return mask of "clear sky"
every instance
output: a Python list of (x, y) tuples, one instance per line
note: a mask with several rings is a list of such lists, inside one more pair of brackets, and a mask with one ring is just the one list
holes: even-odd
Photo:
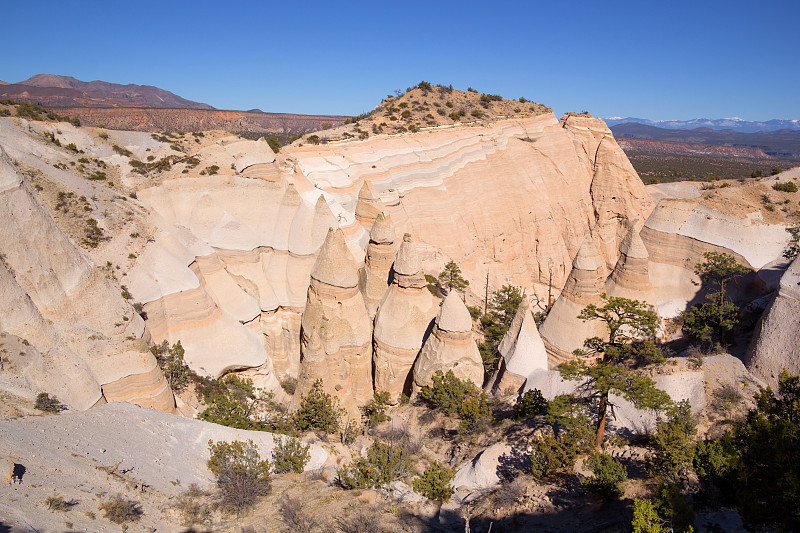
[(800, 118), (800, 0), (659, 1), (458, 1), (277, 1), (107, 2), (5, 0), (1, 5), (0, 80), (16, 83), (38, 73), (68, 74), (79, 79), (153, 85), (221, 109), (259, 109), (272, 112), (356, 114), (373, 108), (385, 95), (425, 80), (514, 98), (523, 97), (553, 107), (556, 113), (586, 110), (598, 116), (634, 116), (653, 119), (719, 118), (736, 116), (749, 120)]

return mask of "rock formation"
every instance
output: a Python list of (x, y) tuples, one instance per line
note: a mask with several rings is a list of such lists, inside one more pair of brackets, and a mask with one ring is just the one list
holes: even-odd
[(378, 307), (389, 287), (391, 269), (394, 261), (397, 249), (395, 242), (396, 238), (395, 229), (390, 219), (381, 212), (377, 216), (375, 221), (370, 230), (370, 239), (367, 246), (365, 264), (364, 268), (361, 272), (361, 281), (360, 286), (370, 318), (374, 318)]
[(548, 314), (539, 332), (550, 357), (554, 362), (561, 362), (573, 358), (573, 350), (583, 349), (585, 339), (597, 336), (602, 338), (608, 335), (605, 324), (597, 320), (583, 322), (577, 317), (588, 304), (602, 305), (601, 295), (604, 291), (605, 265), (592, 237), (588, 235), (573, 262), (573, 267), (561, 293)]
[[(383, 199), (383, 210), (390, 215), (400, 234), (408, 232), (460, 265), (464, 276), (475, 286), (483, 285), (488, 269), (492, 286), (497, 287), (509, 282), (544, 296), (551, 270), (555, 286), (563, 285), (569, 272), (569, 266), (585, 234), (595, 226), (608, 268), (616, 263), (619, 243), (632, 223), (645, 220), (654, 206), (641, 181), (601, 120), (570, 117), (562, 126), (550, 112), (536, 116), (500, 120), (482, 125), (433, 128), (412, 135), (372, 136), (368, 139), (321, 145), (293, 145), (282, 149), (277, 158), (290, 168), (299, 188), (317, 188), (326, 191), (332, 201), (353, 212), (362, 183), (370, 183)], [(345, 230), (349, 240), (355, 242), (362, 234)]]
[(605, 286), (607, 295), (642, 301), (648, 304), (653, 312), (658, 312), (656, 299), (650, 279), (649, 270), (649, 254), (640, 236), (638, 226), (632, 225), (619, 247), (620, 256), (611, 274), (606, 281)]
[(435, 321), (433, 329), (425, 342), (413, 367), (414, 392), (424, 387), (432, 385), (432, 375), (437, 371), (447, 372), (451, 370), (458, 379), (472, 382), (478, 387), (482, 387), (484, 370), (481, 357), (472, 335), (472, 319), (466, 306), (456, 291), (451, 291), (444, 300)]
[(379, 213), (383, 211), (383, 204), (373, 185), (370, 181), (365, 181), (358, 194), (358, 199), (355, 210), (355, 216), (359, 223), (364, 226), (366, 230), (370, 230)]
[[(372, 375), (372, 327), (363, 299), (358, 289), (358, 275), (340, 230), (334, 231), (330, 229), (312, 271), (306, 306), (302, 318), (301, 353), (301, 376), (305, 376), (303, 382), (298, 384), (298, 390), (307, 390), (323, 366), (321, 361), (323, 352), (328, 374), (323, 380), (325, 389), (339, 398), (342, 407), (346, 409), (351, 417), (359, 418), (358, 408), (373, 398)], [(321, 346), (315, 341), (311, 342), (315, 334), (321, 336)], [(305, 352), (310, 349), (310, 359), (307, 366), (305, 359)]]
[(531, 309), (528, 297), (524, 294), (511, 325), (505, 334), (498, 348), (501, 358), (499, 368), (493, 379), (490, 389), (495, 393), (502, 395), (516, 394), (522, 390), (529, 376), (538, 370), (548, 370), (548, 359), (546, 350), (538, 331)]
[(757, 327), (745, 358), (747, 368), (754, 375), (776, 389), (781, 372), (785, 369), (790, 373), (795, 375), (800, 374), (800, 258), (795, 258), (780, 280), (780, 285), (774, 300), (770, 303)]
[(396, 256), (393, 267), (393, 281), (379, 307), (375, 318), (374, 339), (374, 382), (375, 390), (389, 392), (392, 399), (397, 401), (401, 393), (410, 394), (412, 382), (412, 368), (438, 310), (437, 302), (428, 290), (415, 244), (410, 235), (406, 234)]

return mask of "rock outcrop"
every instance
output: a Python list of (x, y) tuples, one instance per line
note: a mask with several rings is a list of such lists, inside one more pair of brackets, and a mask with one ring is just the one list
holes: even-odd
[(365, 181), (359, 192), (355, 210), (355, 215), (356, 219), (366, 230), (370, 230), (379, 213), (383, 211), (383, 204), (373, 185), (370, 181)]
[(541, 338), (531, 311), (530, 303), (527, 295), (523, 294), (522, 300), (518, 308), (511, 325), (505, 334), (498, 348), (501, 358), (499, 367), (489, 388), (493, 393), (503, 395), (515, 394), (521, 391), (532, 374), (540, 370), (548, 371), (548, 358), (545, 346)]
[(605, 282), (606, 293), (610, 296), (619, 297), (642, 301), (649, 305), (653, 312), (658, 312), (657, 303), (650, 278), (649, 269), (649, 254), (640, 236), (638, 227), (633, 225), (621, 243), (619, 248), (620, 256), (611, 274)]
[[(334, 231), (330, 229), (312, 270), (306, 305), (302, 318), (301, 351), (301, 376), (307, 376), (297, 389), (307, 390), (325, 364), (328, 374), (323, 380), (324, 389), (338, 398), (342, 407), (346, 409), (351, 417), (359, 418), (358, 408), (373, 398), (372, 373), (372, 331), (371, 322), (358, 286), (358, 273), (340, 230)], [(311, 342), (315, 335), (321, 336), (321, 343)], [(310, 358), (307, 365), (304, 357), (308, 350)]]
[(432, 385), (432, 376), (437, 371), (447, 372), (452, 371), (456, 377), (464, 381), (471, 381), (478, 387), (482, 387), (484, 370), (481, 357), (472, 335), (472, 320), (468, 309), (456, 291), (451, 291), (444, 300), (437, 316), (431, 333), (425, 342), (413, 367), (414, 391), (419, 391), (422, 387)]
[(379, 305), (387, 291), (389, 286), (391, 270), (397, 251), (395, 229), (390, 218), (385, 216), (383, 212), (379, 212), (371, 228), (369, 241), (366, 251), (365, 265), (361, 273), (361, 281), (360, 286), (370, 318), (374, 318)]
[(758, 325), (745, 358), (747, 368), (754, 375), (776, 389), (781, 373), (784, 369), (795, 375), (800, 374), (800, 258), (795, 258), (780, 280), (780, 286), (776, 295), (765, 311)]
[(412, 367), (432, 326), (432, 322), (438, 311), (437, 301), (428, 290), (415, 244), (407, 233), (397, 253), (393, 266), (393, 279), (388, 291), (380, 304), (375, 319), (374, 338), (374, 382), (375, 390), (389, 392), (392, 400), (398, 401), (400, 394), (410, 394), (412, 385)]
[(549, 355), (552, 361), (557, 363), (574, 358), (573, 351), (577, 349), (583, 349), (585, 339), (597, 336), (602, 338), (608, 335), (605, 324), (597, 320), (585, 322), (577, 317), (588, 304), (602, 305), (601, 296), (605, 289), (604, 285), (606, 269), (602, 258), (592, 237), (588, 235), (573, 262), (573, 267), (561, 293), (548, 314), (539, 332)]

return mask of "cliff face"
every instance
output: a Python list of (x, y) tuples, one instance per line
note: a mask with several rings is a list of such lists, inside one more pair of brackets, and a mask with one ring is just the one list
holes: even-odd
[(346, 117), (331, 115), (309, 115), (194, 109), (121, 108), (64, 107), (58, 110), (61, 114), (74, 118), (79, 118), (82, 125), (121, 130), (167, 132), (221, 130), (232, 132), (261, 132), (302, 133), (322, 129), (322, 124), (327, 123), (334, 125), (342, 124)]
[[(631, 165), (601, 120), (571, 117), (560, 124), (554, 115), (547, 113), (538, 116), (479, 125), (432, 128), (413, 135), (383, 135), (365, 140), (319, 146), (293, 145), (282, 150), (279, 160), (303, 189), (319, 188), (351, 214), (356, 206), (358, 192), (366, 181), (373, 185), (400, 233), (411, 232), (423, 243), (457, 262), (475, 287), (481, 285), (488, 269), (492, 286), (510, 282), (542, 293), (551, 273), (554, 287), (562, 286), (581, 241), (591, 229), (596, 233), (606, 265), (613, 267), (620, 241), (634, 221), (644, 221), (654, 205)], [(349, 240), (363, 247), (368, 239), (367, 232), (350, 217), (342, 221)]]

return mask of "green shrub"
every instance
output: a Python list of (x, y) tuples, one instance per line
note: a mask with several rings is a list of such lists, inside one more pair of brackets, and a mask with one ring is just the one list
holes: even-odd
[(375, 438), (372, 445), (367, 451), (366, 457), (359, 456), (348, 465), (340, 469), (337, 473), (340, 485), (346, 489), (361, 488), (373, 488), (385, 485), (393, 481), (405, 478), (408, 474), (412, 465), (410, 454), (401, 447), (381, 442)]
[(121, 147), (117, 145), (112, 145), (112, 148), (117, 154), (129, 157), (133, 155), (131, 151)]
[(669, 483), (662, 483), (656, 487), (652, 501), (659, 516), (666, 525), (673, 531), (677, 533), (687, 533), (693, 531), (692, 527), (695, 520), (695, 513), (684, 498), (677, 486)]
[(390, 393), (386, 391), (375, 391), (372, 400), (360, 408), (364, 425), (371, 428), (382, 422), (392, 419), (386, 414), (386, 410), (390, 403)]
[(439, 500), (446, 501), (451, 497), (454, 491), (450, 484), (455, 475), (455, 471), (445, 466), (438, 461), (434, 461), (423, 473), (423, 474), (412, 481), (412, 485), (415, 491), (432, 500)]
[(656, 432), (652, 439), (652, 446), (653, 454), (649, 461), (649, 469), (651, 473), (659, 475), (669, 480), (677, 481), (683, 478), (691, 468), (694, 456), (694, 437), (696, 433), (696, 424), (691, 415), (691, 407), (688, 400), (684, 400), (671, 409), (667, 421), (658, 419)]
[(233, 373), (218, 380), (200, 380), (199, 390), (206, 408), (198, 415), (199, 419), (218, 424), (239, 429), (256, 430), (269, 430), (276, 429), (276, 424), (271, 425), (265, 421), (254, 419), (253, 414), (259, 404), (267, 403), (271, 407), (271, 394), (266, 394), (266, 400), (262, 401), (250, 378), (240, 378)]
[[(277, 137), (272, 136), (267, 139), (267, 142), (270, 147), (274, 153), (278, 153), (280, 148), (280, 143)], [(324, 130), (328, 128), (324, 128), (324, 124), (323, 126)], [(330, 124), (328, 122), (329, 126), (330, 128)]]
[(292, 472), (298, 473), (302, 473), (306, 464), (310, 459), (310, 445), (303, 445), (299, 439), (290, 437), (282, 437), (278, 442), (273, 451), (273, 466), (275, 473), (280, 474)]
[(659, 517), (654, 505), (650, 500), (644, 499), (634, 499), (634, 510), (632, 524), (633, 533), (670, 533), (670, 530), (661, 526), (663, 522)]
[(184, 361), (184, 350), (179, 340), (171, 348), (166, 340), (159, 345), (151, 347), (151, 351), (155, 357), (166, 379), (172, 390), (177, 391), (183, 390), (187, 386), (192, 373), (189, 367)]
[(230, 443), (209, 441), (210, 458), (207, 463), (209, 469), (216, 478), (217, 486), (220, 490), (220, 503), (226, 508), (238, 511), (252, 506), (261, 497), (267, 494), (270, 489), (270, 463), (266, 460), (262, 460), (256, 446), (251, 439), (246, 442), (234, 441)]
[(121, 494), (117, 494), (98, 506), (108, 520), (118, 524), (123, 524), (127, 522), (138, 521), (142, 514), (142, 510), (137, 502), (124, 498)]
[(320, 144), (321, 140), (319, 136), (317, 135), (310, 135), (307, 139), (309, 143), (317, 145)]
[(460, 419), (459, 432), (470, 432), (484, 422), (491, 422), (493, 418), (485, 392), (481, 391), (471, 381), (463, 381), (458, 378), (449, 370), (446, 375), (437, 370), (432, 377), (433, 386), (424, 386), (419, 394), (423, 401), (449, 415), (457, 415)]
[(627, 472), (624, 466), (618, 461), (609, 455), (596, 452), (589, 457), (585, 462), (585, 466), (594, 473), (594, 477), (581, 479), (581, 486), (585, 489), (596, 494), (603, 499), (611, 499), (621, 497), (624, 493), (623, 484), (627, 479)]
[(543, 397), (542, 393), (537, 389), (533, 389), (526, 392), (521, 396), (513, 407), (512, 418), (519, 420), (526, 419), (536, 415), (547, 413), (548, 404), (547, 400)]
[(64, 499), (62, 495), (54, 495), (52, 496), (48, 496), (45, 500), (45, 504), (49, 510), (53, 511), (64, 512), (68, 511), (72, 507), (78, 503), (74, 501), (68, 501)]
[(294, 413), (293, 417), (295, 424), (299, 430), (304, 431), (312, 428), (321, 430), (327, 433), (332, 433), (338, 430), (340, 426), (340, 419), (344, 411), (338, 408), (338, 404), (331, 395), (324, 392), (322, 379), (317, 379), (308, 392), (309, 393), (302, 397), (300, 408)]
[(793, 193), (798, 191), (797, 185), (793, 182), (784, 182), (782, 183), (777, 183), (772, 186), (773, 190), (784, 192)]
[(40, 410), (45, 412), (56, 413), (66, 409), (57, 399), (56, 397), (51, 397), (47, 392), (42, 392), (37, 395), (36, 400), (34, 405), (35, 409)]
[(532, 459), (531, 473), (534, 478), (541, 480), (551, 479), (559, 473), (571, 471), (574, 466), (577, 455), (580, 449), (576, 440), (571, 435), (564, 433), (557, 435), (548, 432), (532, 440), (531, 461)]

